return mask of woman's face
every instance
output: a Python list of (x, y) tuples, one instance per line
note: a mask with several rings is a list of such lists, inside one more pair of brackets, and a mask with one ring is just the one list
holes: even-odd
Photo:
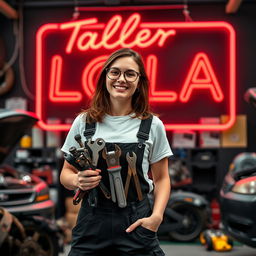
[(106, 81), (106, 87), (110, 95), (110, 99), (113, 100), (131, 100), (134, 93), (138, 86), (139, 78), (139, 68), (138, 64), (134, 61), (132, 57), (126, 56), (128, 57), (121, 57), (117, 59), (112, 63), (107, 72)]

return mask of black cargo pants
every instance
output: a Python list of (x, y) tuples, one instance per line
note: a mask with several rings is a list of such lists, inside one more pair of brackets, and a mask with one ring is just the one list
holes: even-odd
[(85, 199), (83, 202), (78, 216), (77, 223), (72, 232), (72, 241), (71, 250), (68, 256), (101, 256), (105, 255), (118, 256), (127, 256), (131, 255), (142, 256), (163, 256), (165, 255), (159, 246), (159, 242), (156, 233), (141, 226), (138, 227), (133, 231), (127, 234), (125, 230), (138, 219), (150, 216), (151, 212), (151, 208), (147, 197), (140, 202), (128, 203), (128, 206), (124, 208), (120, 208), (111, 201), (106, 199), (98, 202), (98, 207), (90, 207)]

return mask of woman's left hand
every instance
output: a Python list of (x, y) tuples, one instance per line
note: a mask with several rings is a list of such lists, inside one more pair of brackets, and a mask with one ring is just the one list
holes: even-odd
[(141, 219), (139, 219), (127, 228), (126, 231), (128, 233), (132, 231), (138, 227), (139, 226), (141, 226), (154, 232), (158, 232), (157, 231), (162, 221), (162, 218), (158, 216), (152, 215), (150, 217), (146, 217)]

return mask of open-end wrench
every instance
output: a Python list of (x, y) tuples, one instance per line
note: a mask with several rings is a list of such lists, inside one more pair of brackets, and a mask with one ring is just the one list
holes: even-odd
[(141, 201), (143, 198), (140, 184), (136, 169), (136, 165), (137, 157), (135, 153), (131, 151), (132, 155), (130, 155), (130, 152), (127, 152), (126, 157), (128, 164), (128, 174), (125, 186), (126, 197), (128, 193), (129, 183), (130, 183), (131, 175), (133, 176), (134, 182), (138, 197), (139, 200)]
[(106, 146), (104, 149), (102, 153), (103, 158), (106, 159), (107, 164), (110, 182), (111, 194), (112, 201), (115, 202), (117, 201), (119, 207), (122, 208), (126, 207), (127, 204), (123, 185), (120, 170), (121, 172), (121, 167), (119, 161), (120, 156), (121, 154), (121, 150), (119, 146), (115, 144), (115, 150), (113, 151), (107, 151)]
[[(101, 138), (99, 138), (94, 141), (93, 142), (90, 138), (86, 143), (86, 146), (91, 150), (92, 154), (92, 158), (91, 165), (92, 163), (91, 169), (95, 170), (96, 169), (99, 157), (99, 153), (105, 146), (105, 141)], [(106, 187), (103, 183), (104, 182), (100, 181), (99, 186), (106, 198), (110, 199), (111, 197), (110, 193)]]
[(99, 152), (105, 147), (105, 141), (103, 139), (99, 138), (94, 141), (93, 142), (90, 138), (86, 143), (86, 144), (90, 149), (92, 152), (92, 165), (96, 168), (98, 161), (99, 156)]

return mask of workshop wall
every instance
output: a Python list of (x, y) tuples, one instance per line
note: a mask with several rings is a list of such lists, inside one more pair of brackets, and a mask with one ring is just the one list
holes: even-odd
[[(15, 49), (15, 33), (19, 34), (19, 46), (22, 50), (13, 67), (15, 75), (15, 80), (13, 88), (8, 92), (0, 96), (0, 107), (4, 107), (7, 99), (14, 97), (21, 97), (27, 99), (28, 110), (35, 111), (35, 40), (34, 36), (39, 26), (45, 23), (46, 17), (48, 23), (52, 22), (56, 23), (71, 19), (74, 11), (73, 6), (69, 4), (72, 1), (62, 1), (62, 4), (57, 5), (54, 1), (42, 1), (35, 3), (31, 1), (24, 1), (24, 5), (14, 3), (9, 1), (13, 7), (19, 10), (23, 9), (23, 12), (18, 12), (24, 16), (19, 18), (23, 22), (23, 26), (20, 26), (20, 31), (13, 25), (14, 21), (5, 17), (4, 15), (0, 15), (0, 25), (1, 23), (0, 37), (3, 41), (5, 47), (0, 51), (5, 52), (5, 57), (6, 61), (10, 59)], [(247, 88), (255, 86), (256, 79), (255, 74), (255, 67), (256, 53), (255, 49), (256, 41), (256, 35), (255, 31), (256, 23), (255, 17), (256, 5), (253, 1), (244, 1), (237, 12), (234, 14), (225, 14), (225, 7), (226, 1), (207, 1), (207, 3), (200, 3), (200, 1), (193, 1), (189, 2), (190, 17), (195, 21), (226, 21), (233, 25), (236, 31), (237, 37), (237, 114), (242, 114), (247, 115), (248, 138), (248, 146), (243, 150), (252, 151), (256, 151), (255, 146), (256, 136), (255, 132), (256, 128), (256, 111), (244, 101), (243, 96)], [(184, 20), (184, 18), (181, 14), (177, 19)], [(59, 113), (60, 118), (66, 113)]]

